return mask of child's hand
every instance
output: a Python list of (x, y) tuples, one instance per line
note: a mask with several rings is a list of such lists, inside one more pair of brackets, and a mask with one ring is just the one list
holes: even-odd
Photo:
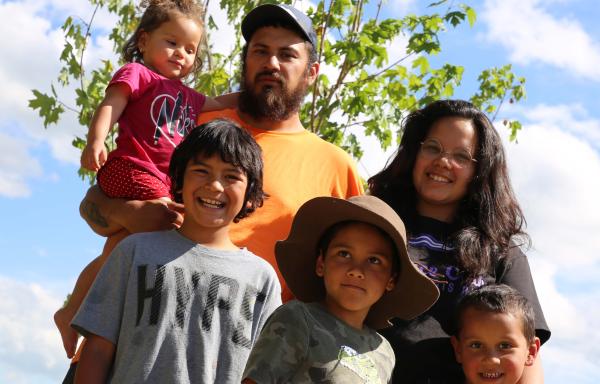
[(97, 141), (92, 143), (88, 142), (82, 153), (81, 158), (81, 166), (86, 169), (97, 172), (100, 168), (106, 161), (107, 157), (107, 150), (103, 142)]

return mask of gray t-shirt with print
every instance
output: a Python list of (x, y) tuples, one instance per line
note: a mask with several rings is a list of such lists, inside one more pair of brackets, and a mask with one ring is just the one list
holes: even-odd
[(375, 331), (365, 327), (362, 331), (353, 328), (329, 313), (320, 303), (305, 303), (293, 300), (278, 308), (269, 319), (252, 350), (242, 377), (251, 379), (258, 383), (358, 383), (381, 384), (390, 382), (395, 360), (393, 351), (387, 341)]
[(115, 359), (110, 376), (110, 383), (239, 383), (250, 350), (269, 315), (281, 304), (280, 287), (275, 271), (267, 262), (246, 250), (225, 251), (208, 248), (191, 241), (174, 230), (131, 235), (121, 242), (115, 249), (102, 269), (71, 325), (84, 335), (94, 334), (103, 337), (116, 345)]

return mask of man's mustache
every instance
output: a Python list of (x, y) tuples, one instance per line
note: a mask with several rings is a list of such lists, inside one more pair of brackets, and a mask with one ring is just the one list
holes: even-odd
[(257, 81), (261, 79), (262, 78), (266, 78), (277, 81), (278, 82), (283, 85), (284, 83), (285, 85), (285, 81), (284, 79), (279, 72), (271, 71), (263, 71), (258, 73), (255, 77), (255, 81)]

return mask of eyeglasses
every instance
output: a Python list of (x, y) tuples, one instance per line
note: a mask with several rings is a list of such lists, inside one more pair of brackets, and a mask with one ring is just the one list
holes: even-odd
[(445, 155), (450, 162), (455, 166), (459, 168), (464, 168), (468, 166), (473, 162), (478, 162), (472, 156), (468, 150), (463, 148), (450, 152), (445, 151), (442, 145), (436, 139), (428, 139), (423, 142), (421, 142), (420, 153), (425, 157), (429, 159), (436, 159)]

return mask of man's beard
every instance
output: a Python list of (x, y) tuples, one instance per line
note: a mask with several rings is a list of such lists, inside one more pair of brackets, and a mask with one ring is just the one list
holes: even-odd
[[(292, 90), (288, 89), (286, 81), (278, 72), (268, 71), (262, 71), (255, 76), (253, 84), (246, 79), (245, 68), (243, 68), (242, 75), (242, 82), (243, 88), (239, 97), (239, 107), (241, 111), (257, 119), (265, 119), (275, 121), (281, 121), (287, 119), (293, 114), (299, 111), (300, 106), (307, 92), (308, 84), (306, 81), (300, 81), (296, 88)], [(268, 76), (279, 81), (279, 85), (267, 86), (263, 85), (256, 93), (255, 88), (257, 81), (261, 76)], [(302, 80), (305, 80), (308, 74), (307, 70)]]

